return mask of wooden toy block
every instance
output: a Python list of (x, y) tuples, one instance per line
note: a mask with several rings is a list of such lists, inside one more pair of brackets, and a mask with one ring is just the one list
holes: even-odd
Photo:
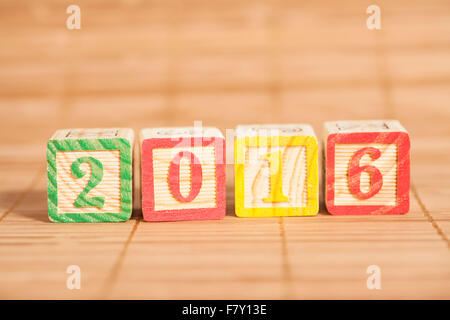
[(114, 222), (125, 221), (130, 218), (132, 211), (132, 153), (134, 134), (132, 129), (69, 129), (57, 131), (47, 143), (48, 206), (49, 219), (54, 222)]
[(141, 130), (142, 202), (143, 217), (147, 221), (168, 221), (222, 219), (225, 214), (225, 142), (224, 137), (218, 128), (204, 127), (179, 127), (175, 128), (161, 128), (145, 129)]
[(262, 125), (238, 126), (236, 131), (235, 148), (235, 203), (236, 215), (240, 217), (296, 216), (307, 216), (316, 215), (318, 211), (318, 146), (317, 139), (311, 126), (303, 124), (293, 125)]
[(327, 210), (334, 215), (362, 215), (403, 214), (409, 211), (410, 163), (410, 140), (407, 132), (397, 120), (372, 120), (370, 121), (346, 121), (328, 122), (324, 123), (325, 162), (326, 190), (325, 194)]

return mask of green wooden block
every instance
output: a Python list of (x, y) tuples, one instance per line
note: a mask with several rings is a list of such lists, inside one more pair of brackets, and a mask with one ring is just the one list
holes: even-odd
[(54, 222), (117, 222), (129, 220), (132, 212), (132, 168), (134, 133), (132, 129), (69, 129), (57, 131), (47, 143), (48, 206), (49, 219)]

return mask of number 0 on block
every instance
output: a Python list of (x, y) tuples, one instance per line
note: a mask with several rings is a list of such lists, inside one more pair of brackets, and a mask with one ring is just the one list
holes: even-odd
[(225, 143), (223, 135), (218, 129), (209, 127), (176, 127), (174, 128), (161, 128), (145, 129), (141, 130), (142, 162), (142, 206), (143, 216), (146, 221), (167, 221), (221, 219), (225, 214)]
[(48, 183), (48, 211), (50, 220), (54, 222), (116, 222), (129, 220), (132, 210), (132, 157), (133, 131), (129, 129), (71, 129), (71, 130), (58, 130), (47, 143)]

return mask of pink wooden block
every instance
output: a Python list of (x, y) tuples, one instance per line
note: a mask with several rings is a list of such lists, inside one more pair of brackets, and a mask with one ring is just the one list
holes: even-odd
[(143, 216), (146, 221), (168, 221), (222, 219), (225, 214), (225, 141), (223, 136), (217, 128), (202, 128), (184, 127), (182, 128), (165, 128), (145, 129), (141, 130), (142, 184), (142, 204)]
[(325, 130), (324, 134), (326, 158), (325, 164), (326, 176), (326, 191), (325, 195), (327, 210), (334, 215), (373, 215), (404, 214), (409, 211), (410, 163), (410, 140), (407, 132), (397, 120), (373, 120), (371, 121), (342, 121), (325, 123)]

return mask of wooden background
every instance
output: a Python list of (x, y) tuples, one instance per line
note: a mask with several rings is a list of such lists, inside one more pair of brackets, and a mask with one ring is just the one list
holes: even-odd
[[(154, 1), (47, 0), (43, 1), (0, 0), (0, 298), (245, 298), (297, 299), (310, 298), (450, 298), (450, 169), (450, 4), (449, 0), (415, 1), (244, 1), (240, 0)], [(320, 135), (323, 120), (397, 118), (410, 131), (412, 142), (412, 168), (411, 211), (406, 216), (352, 217), (332, 217), (322, 209), (317, 217), (247, 219), (234, 217), (233, 166), (228, 166), (227, 217), (220, 221), (144, 223), (138, 208), (129, 222), (115, 224), (55, 224), (48, 221), (46, 204), (45, 143), (56, 129), (76, 127), (142, 127), (192, 125), (194, 120), (223, 129), (234, 128), (237, 124), (309, 122)], [(382, 30), (372, 32), (366, 28), (366, 7), (375, 3), (382, 8)], [(66, 30), (66, 7), (73, 2), (81, 6), (81, 30)], [(378, 264), (382, 273), (382, 290), (367, 290), (366, 267)], [(82, 273), (81, 290), (68, 290), (66, 268), (70, 265), (79, 265)]]

